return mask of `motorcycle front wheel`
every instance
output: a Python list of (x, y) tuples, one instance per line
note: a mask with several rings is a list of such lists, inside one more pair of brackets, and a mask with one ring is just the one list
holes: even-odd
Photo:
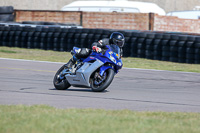
[(104, 76), (100, 76), (99, 74), (100, 73), (96, 71), (95, 73), (94, 71), (93, 78), (92, 76), (91, 81), (90, 83), (92, 91), (97, 92), (101, 92), (105, 90), (111, 83), (114, 77), (115, 73), (113, 69), (109, 69), (107, 70), (106, 70), (104, 74), (102, 75)]
[(58, 90), (63, 90), (67, 89), (71, 86), (65, 77), (62, 79), (59, 78), (60, 73), (64, 70), (66, 66), (64, 64), (57, 72), (54, 77), (53, 81), (54, 87)]

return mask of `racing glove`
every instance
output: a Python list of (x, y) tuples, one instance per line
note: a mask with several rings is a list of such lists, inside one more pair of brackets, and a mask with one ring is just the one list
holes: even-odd
[(100, 47), (94, 46), (93, 45), (92, 50), (98, 52), (96, 53), (100, 53), (102, 50)]

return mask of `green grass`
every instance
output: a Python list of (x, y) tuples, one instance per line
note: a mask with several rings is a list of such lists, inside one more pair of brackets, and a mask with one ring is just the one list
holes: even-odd
[(51, 107), (43, 105), (28, 106), (18, 105), (14, 105), (10, 106), (6, 105), (0, 105), (0, 133), (63, 133), (200, 133), (200, 122), (199, 124), (200, 117), (200, 113), (195, 113), (163, 112), (135, 112), (127, 110), (116, 111), (112, 111), (96, 109), (58, 109)]
[[(66, 62), (71, 58), (71, 54), (68, 52), (60, 52), (50, 51), (49, 49), (49, 51), (37, 49), (32, 49), (16, 48), (4, 47), (0, 47), (0, 57), (4, 58), (8, 58), (23, 59), (34, 60), (45, 61), (62, 62)], [(13, 51), (13, 53), (1, 52), (2, 51)], [(17, 53), (14, 53), (15, 52)]]
[[(32, 60), (48, 61), (59, 62), (68, 62), (68, 61), (71, 57), (71, 56), (70, 52), (65, 52), (49, 51), (36, 49), (32, 49), (14, 48), (4, 47), (0, 47), (0, 57), (5, 58), (25, 59)], [(191, 72), (195, 72), (200, 73), (200, 64), (191, 64), (177, 63), (162, 61), (151, 60), (139, 58), (134, 58), (128, 57), (130, 58), (122, 58), (124, 65), (124, 67), (135, 68), (151, 69), (162, 70), (178, 71)]]
[(3, 53), (18, 53), (16, 51), (6, 50), (0, 49), (0, 52)]

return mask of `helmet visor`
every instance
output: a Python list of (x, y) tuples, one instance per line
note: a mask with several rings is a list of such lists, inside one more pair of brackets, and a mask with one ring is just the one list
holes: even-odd
[(118, 47), (123, 47), (124, 45), (124, 39), (120, 40), (118, 40), (114, 38), (113, 41), (114, 44), (120, 46)]

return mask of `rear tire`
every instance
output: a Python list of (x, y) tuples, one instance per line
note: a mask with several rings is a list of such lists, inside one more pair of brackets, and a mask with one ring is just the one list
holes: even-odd
[(99, 85), (95, 85), (95, 79), (93, 76), (91, 79), (91, 87), (92, 91), (97, 92), (101, 92), (105, 90), (111, 83), (114, 77), (115, 73), (113, 69), (110, 69), (106, 70), (105, 74), (106, 72), (106, 77), (104, 81), (98, 86)]
[(63, 65), (57, 72), (54, 77), (53, 81), (54, 87), (58, 90), (65, 90), (67, 89), (71, 86), (65, 77), (63, 80), (59, 80), (58, 77), (58, 75), (61, 74), (59, 73), (63, 71), (66, 66), (67, 65)]

